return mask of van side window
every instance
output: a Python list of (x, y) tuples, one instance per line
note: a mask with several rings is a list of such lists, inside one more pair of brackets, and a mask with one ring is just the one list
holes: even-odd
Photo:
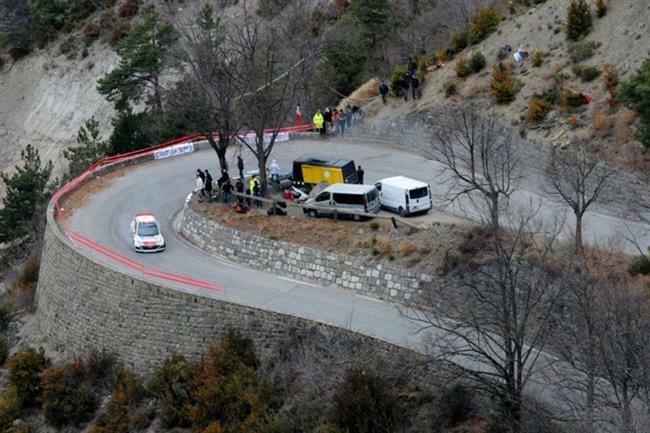
[(363, 194), (354, 194), (334, 193), (333, 196), (334, 201), (339, 204), (363, 205)]
[(320, 202), (327, 201), (330, 199), (330, 193), (328, 192), (323, 192), (317, 196), (315, 200), (316, 202)]

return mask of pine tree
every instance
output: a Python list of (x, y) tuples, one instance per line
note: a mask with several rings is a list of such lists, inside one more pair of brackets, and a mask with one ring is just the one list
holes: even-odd
[(394, 24), (391, 12), (389, 0), (355, 0), (351, 5), (351, 12), (362, 25), (362, 33), (370, 47), (373, 47), (381, 37), (385, 36), (390, 31)]
[(77, 146), (64, 150), (63, 155), (69, 162), (69, 177), (73, 178), (79, 175), (96, 161), (107, 155), (108, 148), (106, 142), (102, 140), (99, 130), (99, 122), (93, 117), (80, 126), (77, 137)]
[(621, 86), (619, 99), (624, 105), (638, 114), (638, 125), (635, 136), (646, 148), (650, 148), (650, 57), (644, 61), (639, 71)]
[(566, 30), (567, 38), (570, 40), (576, 41), (589, 34), (592, 28), (592, 17), (590, 8), (585, 0), (573, 0), (567, 10), (567, 19)]
[(129, 33), (117, 44), (116, 51), (121, 59), (119, 66), (114, 69), (98, 81), (97, 91), (106, 97), (108, 101), (113, 102), (117, 111), (124, 111), (133, 104), (139, 102), (148, 89), (150, 93), (147, 104), (158, 112), (162, 112), (161, 88), (159, 78), (167, 64), (169, 51), (177, 39), (173, 27), (169, 23), (162, 20), (154, 13), (145, 17), (143, 21), (135, 25)]
[(11, 176), (6, 173), (0, 173), (0, 177), (6, 186), (6, 194), (3, 200), (3, 207), (0, 211), (0, 241), (5, 242), (28, 234), (27, 224), (33, 219), (37, 209), (44, 201), (46, 188), (53, 166), (50, 160), (43, 168), (38, 150), (29, 144), (21, 153), (22, 166), (16, 166), (16, 172)]

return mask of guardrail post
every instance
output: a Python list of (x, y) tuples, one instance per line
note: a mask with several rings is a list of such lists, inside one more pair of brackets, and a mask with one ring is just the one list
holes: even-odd
[(334, 209), (334, 213), (333, 214), (335, 223), (336, 222), (338, 222), (338, 213), (336, 209)]
[(397, 229), (398, 228), (397, 223), (395, 217), (391, 217), (391, 221), (395, 229)]

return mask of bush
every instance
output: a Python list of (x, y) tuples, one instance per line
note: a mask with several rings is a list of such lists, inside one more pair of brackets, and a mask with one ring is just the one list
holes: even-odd
[(601, 71), (596, 68), (597, 67), (589, 66), (573, 65), (572, 70), (576, 76), (580, 78), (582, 81), (587, 82), (592, 81), (600, 75)]
[(89, 44), (100, 35), (100, 27), (91, 20), (86, 22), (83, 28), (83, 32), (85, 37), (86, 43)]
[(468, 44), (468, 37), (469, 37), (467, 29), (460, 29), (455, 32), (452, 36), (452, 46), (455, 52), (459, 52), (466, 48)]
[(375, 231), (379, 230), (380, 226), (378, 222), (376, 221), (371, 221), (369, 224), (369, 228), (374, 231)]
[(533, 96), (534, 99), (539, 99), (543, 100), (547, 102), (551, 105), (556, 105), (561, 103), (561, 87), (555, 85), (547, 90), (541, 93), (535, 93)]
[(597, 111), (594, 116), (594, 128), (596, 131), (607, 132), (609, 129), (610, 123), (606, 115), (601, 111)]
[(513, 78), (510, 66), (502, 68), (497, 65), (494, 65), (491, 83), (491, 91), (498, 104), (508, 104), (512, 102), (516, 99), (516, 94), (518, 90), (518, 82)]
[(144, 389), (141, 383), (137, 380), (133, 374), (126, 370), (122, 370), (119, 375), (116, 385), (110, 400), (107, 406), (106, 412), (100, 416), (96, 423), (89, 431), (89, 433), (129, 433), (130, 429), (131, 420), (138, 406), (141, 402), (144, 396)]
[(472, 414), (472, 398), (473, 392), (468, 387), (461, 385), (456, 385), (444, 389), (438, 402), (439, 422), (447, 428), (451, 428), (460, 424), (469, 419)]
[(603, 69), (602, 80), (604, 85), (606, 89), (609, 94), (609, 105), (614, 108), (618, 102), (618, 94), (619, 76), (617, 70), (609, 64), (606, 64)]
[(115, 381), (119, 373), (119, 369), (117, 365), (115, 356), (111, 353), (104, 351), (92, 350), (86, 358), (85, 364), (86, 376), (89, 382), (95, 387), (99, 387), (104, 386), (111, 382)]
[(528, 106), (528, 120), (532, 122), (537, 123), (543, 121), (549, 111), (551, 110), (552, 106), (549, 102), (543, 99), (534, 97)]
[(638, 257), (634, 258), (628, 267), (628, 273), (633, 276), (641, 274), (642, 275), (650, 275), (650, 261), (647, 257), (643, 256)]
[(11, 321), (12, 311), (11, 307), (9, 305), (2, 303), (4, 304), (0, 304), (0, 333), (6, 332), (8, 326)]
[(451, 81), (446, 83), (444, 87), (444, 91), (445, 97), (449, 98), (450, 97), (457, 94), (458, 92), (457, 84)]
[(461, 54), (457, 59), (454, 68), (456, 75), (460, 78), (464, 78), (468, 76), (472, 73), (472, 69), (470, 65), (469, 61), (465, 55)]
[(34, 290), (36, 287), (38, 282), (40, 269), (40, 257), (36, 256), (31, 256), (26, 262), (21, 272), (11, 287), (18, 290), (25, 291)]
[(4, 432), (12, 426), (13, 422), (17, 419), (20, 414), (20, 410), (21, 408), (16, 393), (16, 387), (10, 383), (4, 391), (0, 391), (0, 431)]
[(61, 54), (67, 54), (71, 52), (75, 47), (75, 40), (74, 36), (70, 36), (63, 40), (59, 46), (59, 50)]
[(270, 418), (270, 408), (275, 405), (273, 392), (267, 384), (265, 376), (256, 371), (258, 362), (251, 340), (243, 337), (231, 329), (221, 339), (219, 346), (214, 346), (204, 355), (202, 360), (192, 364), (191, 368), (190, 389), (191, 403), (187, 408), (194, 431), (208, 428), (217, 419), (225, 431), (241, 431), (245, 425), (247, 431), (262, 431)]
[(581, 106), (586, 104), (586, 99), (584, 93), (575, 92), (569, 89), (566, 89), (561, 92), (561, 96), (562, 104), (565, 109), (574, 108)]
[(495, 7), (488, 7), (481, 10), (474, 16), (471, 24), (468, 30), (468, 42), (473, 45), (481, 41), (491, 33), (496, 30), (500, 22), (501, 18)]
[(446, 250), (443, 256), (442, 265), (439, 272), (443, 275), (446, 275), (458, 268), (463, 262), (463, 258), (455, 252), (448, 250)]
[(4, 366), (5, 361), (6, 361), (9, 349), (7, 341), (5, 337), (4, 336), (0, 336), (0, 366)]
[(120, 17), (124, 18), (128, 18), (132, 17), (138, 13), (139, 7), (139, 0), (125, 0), (118, 8), (118, 13)]
[(97, 408), (98, 403), (91, 387), (86, 378), (86, 372), (82, 362), (76, 361), (71, 364), (60, 366), (50, 367), (42, 373), (42, 385), (43, 389), (42, 404), (44, 415), (47, 422), (56, 427), (61, 427), (65, 425), (71, 425), (78, 426), (92, 419)]
[(394, 432), (398, 419), (398, 410), (397, 399), (387, 380), (375, 372), (358, 368), (354, 368), (347, 371), (344, 380), (337, 388), (333, 397), (332, 421), (343, 431), (350, 433)]
[(400, 97), (402, 93), (402, 90), (405, 84), (408, 80), (408, 66), (404, 65), (397, 65), (393, 70), (391, 77), (389, 81), (389, 86), (393, 95), (396, 97)]
[(622, 85), (619, 98), (624, 105), (638, 114), (638, 127), (635, 133), (636, 138), (647, 148), (650, 148), (650, 59), (646, 59), (637, 73)]
[(539, 67), (543, 64), (544, 54), (544, 53), (540, 51), (536, 51), (533, 55), (532, 59), (532, 63), (533, 67)]
[(161, 420), (164, 427), (186, 427), (190, 426), (190, 421), (186, 409), (190, 402), (189, 375), (189, 365), (184, 357), (180, 355), (174, 354), (163, 363), (163, 365), (155, 370), (153, 379), (148, 386), (148, 388), (155, 399), (161, 412)]
[(587, 59), (593, 56), (594, 50), (598, 45), (593, 42), (579, 42), (570, 44), (568, 49), (570, 58), (573, 63), (578, 63)]
[(479, 72), (484, 68), (486, 64), (486, 60), (482, 53), (480, 52), (476, 52), (471, 55), (470, 60), (471, 61), (469, 61), (471, 69), (474, 73), (478, 73)]
[(417, 249), (416, 245), (411, 242), (402, 242), (399, 249), (400, 251), (400, 255), (404, 257), (410, 256), (410, 255), (416, 251), (417, 251)]
[(7, 366), (9, 383), (15, 387), (17, 400), (20, 407), (25, 408), (35, 406), (40, 400), (42, 393), (42, 388), (41, 373), (52, 364), (50, 359), (46, 357), (42, 348), (37, 351), (32, 348), (28, 348), (13, 355), (8, 361)]
[(596, 15), (599, 19), (605, 16), (608, 10), (608, 7), (605, 1), (606, 0), (596, 0)]
[(568, 39), (574, 41), (579, 40), (588, 34), (592, 28), (592, 19), (590, 7), (585, 0), (572, 0), (572, 1), (567, 10), (566, 29), (566, 34)]

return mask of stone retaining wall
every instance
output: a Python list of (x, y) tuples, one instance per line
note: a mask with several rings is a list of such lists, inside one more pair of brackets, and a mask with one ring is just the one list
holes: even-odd
[(412, 300), (424, 283), (431, 282), (433, 278), (430, 274), (415, 272), (404, 268), (382, 264), (369, 264), (359, 257), (325, 252), (317, 249), (269, 239), (261, 236), (225, 227), (211, 220), (198, 209), (193, 200), (184, 211), (181, 226), (181, 234), (188, 240), (201, 249), (210, 253), (228, 258), (249, 267), (325, 286), (335, 286), (367, 296), (395, 302), (404, 302)]

